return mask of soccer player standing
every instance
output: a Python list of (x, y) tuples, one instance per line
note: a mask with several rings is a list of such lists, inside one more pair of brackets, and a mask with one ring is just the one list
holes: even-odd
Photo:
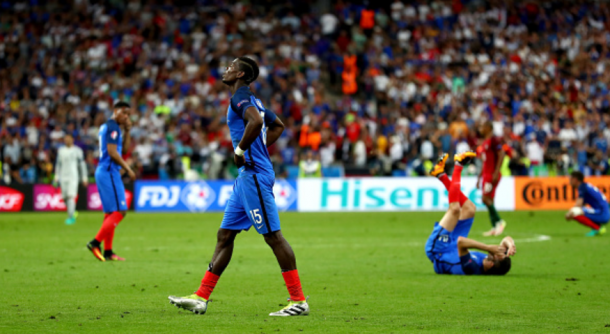
[[(124, 102), (119, 102), (114, 105), (112, 118), (101, 126), (99, 134), (100, 150), (99, 163), (95, 173), (96, 182), (105, 215), (103, 223), (95, 238), (87, 244), (88, 249), (92, 252), (95, 257), (101, 261), (123, 261), (124, 259), (114, 254), (112, 247), (115, 229), (126, 215), (128, 209), (125, 197), (125, 190), (121, 179), (120, 168), (124, 169), (131, 179), (135, 181), (135, 174), (121, 156), (121, 152), (129, 146), (130, 140), (129, 131), (131, 127), (130, 114), (130, 105)], [(102, 255), (101, 248), (102, 241), (104, 245), (104, 251)], [(122, 132), (120, 126), (124, 127), (124, 135)]]
[(494, 205), (495, 193), (501, 178), (500, 170), (506, 153), (505, 152), (501, 138), (493, 135), (493, 126), (491, 121), (487, 121), (480, 126), (480, 133), (483, 137), (484, 141), (480, 148), (480, 153), (483, 164), (483, 167), (476, 184), (482, 189), (482, 200), (488, 210), (492, 227), (492, 229), (482, 235), (486, 236), (498, 236), (502, 234), (506, 226), (506, 222), (501, 219)]
[(273, 187), (275, 179), (274, 171), (266, 148), (277, 140), (284, 130), (284, 125), (274, 113), (264, 107), (259, 99), (254, 96), (248, 85), (256, 80), (259, 74), (258, 64), (249, 57), (241, 57), (234, 60), (223, 75), (222, 80), (229, 88), (232, 94), (227, 114), (227, 121), (235, 153), (234, 158), (240, 172), (235, 182), (234, 190), (227, 204), (222, 222), (217, 234), (217, 244), (211, 261), (199, 288), (193, 295), (183, 297), (169, 296), (170, 303), (198, 314), (204, 314), (207, 309), (208, 300), (219, 278), (230, 262), (236, 236), (243, 230), (248, 230), (253, 226), (261, 234), (274, 253), (280, 266), (290, 297), (289, 305), (277, 312), (271, 313), (270, 316), (296, 316), (309, 314), (309, 307), (303, 294), (293, 251), (281, 232), (278, 212), (273, 194)]
[(71, 134), (66, 134), (64, 138), (65, 146), (60, 147), (58, 151), (55, 172), (54, 183), (60, 185), (62, 197), (67, 208), (68, 217), (64, 224), (71, 225), (76, 222), (75, 200), (78, 192), (78, 184), (79, 166), (80, 168), (80, 175), (82, 182), (85, 187), (88, 185), (87, 176), (87, 170), (82, 150), (78, 147), (74, 145), (74, 140)]
[(581, 224), (590, 227), (592, 230), (585, 236), (595, 236), (605, 234), (606, 230), (605, 226), (610, 220), (610, 211), (607, 199), (604, 195), (598, 188), (588, 183), (584, 182), (584, 176), (582, 172), (575, 171), (570, 174), (570, 185), (574, 188), (578, 189), (578, 198), (574, 207), (566, 213), (566, 220), (575, 220)]

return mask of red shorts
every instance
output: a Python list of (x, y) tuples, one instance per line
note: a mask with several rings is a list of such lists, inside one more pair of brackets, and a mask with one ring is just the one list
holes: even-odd
[(492, 180), (493, 180), (493, 176), (491, 175), (484, 175), (482, 176), (481, 189), (484, 196), (488, 196), (494, 199), (495, 197), (496, 190), (501, 179), (501, 175), (499, 176), (498, 181), (498, 182), (494, 184)]

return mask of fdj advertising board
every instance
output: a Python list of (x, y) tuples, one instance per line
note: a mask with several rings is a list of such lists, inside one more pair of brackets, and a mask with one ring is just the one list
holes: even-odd
[[(223, 211), (233, 191), (233, 181), (199, 181), (195, 182), (173, 181), (137, 181), (135, 189), (136, 196), (135, 211), (148, 212), (192, 212)], [(297, 207), (297, 185), (295, 181), (275, 180), (274, 193), (277, 206), (280, 211), (294, 211)]]
[[(311, 179), (299, 180), (298, 187), (299, 198), (298, 205), (299, 211), (402, 211), (406, 210), (419, 211), (436, 211), (445, 210), (448, 206), (447, 192), (443, 185), (435, 178), (372, 178), (350, 179)], [(507, 178), (502, 179), (496, 192), (496, 207), (500, 210), (515, 210), (514, 178)], [(476, 177), (463, 177), (461, 183), (464, 194), (480, 208), (483, 207), (480, 191), (476, 189)]]

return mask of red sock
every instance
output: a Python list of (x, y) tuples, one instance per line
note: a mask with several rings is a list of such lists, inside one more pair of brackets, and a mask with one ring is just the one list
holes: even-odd
[(303, 294), (300, 280), (297, 268), (283, 273), (282, 274), (291, 299), (293, 301), (305, 301), (306, 299)]
[(112, 243), (114, 235), (114, 231), (119, 222), (123, 219), (123, 215), (119, 212), (114, 212), (109, 214), (106, 214), (102, 226), (96, 235), (95, 239), (101, 242), (104, 241), (104, 250), (112, 250)]
[(458, 202), (460, 198), (461, 190), (461, 175), (463, 167), (460, 164), (456, 163), (454, 167), (452, 181), (451, 186), (449, 190), (449, 203)]
[(589, 227), (595, 230), (599, 230), (600, 226), (591, 221), (590, 219), (583, 215), (580, 215), (573, 218), (581, 224)]
[(219, 276), (214, 274), (209, 271), (206, 271), (206, 272), (203, 279), (199, 289), (197, 290), (195, 294), (209, 301), (209, 297), (214, 289), (218, 281), (219, 277)]
[[(447, 191), (450, 191), (451, 183), (451, 181), (448, 176), (444, 173), (442, 173), (442, 174), (438, 176), (438, 178), (444, 185)], [(459, 198), (460, 206), (461, 206), (469, 199), (461, 192), (461, 188), (460, 190), (460, 194)]]

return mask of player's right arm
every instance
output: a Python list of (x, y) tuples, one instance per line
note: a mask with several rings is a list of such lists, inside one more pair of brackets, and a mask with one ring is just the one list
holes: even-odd
[(118, 148), (117, 144), (113, 144), (109, 143), (107, 145), (107, 150), (109, 155), (113, 162), (114, 162), (123, 168), (128, 174), (131, 179), (134, 180), (136, 179), (136, 176), (127, 163), (123, 160), (122, 156), (118, 153)]
[(516, 253), (516, 246), (514, 241), (511, 236), (507, 236), (501, 241), (500, 246), (506, 247), (507, 251), (506, 255), (511, 256), (515, 255)]
[[(587, 192), (586, 186), (584, 183), (580, 183), (582, 184), (578, 187), (578, 197), (575, 203), (574, 207), (583, 208), (584, 204), (584, 197), (586, 190)], [(574, 218), (575, 214), (573, 210), (571, 209), (569, 210), (568, 210), (565, 216), (566, 220), (570, 220)]]
[(461, 257), (468, 254), (470, 249), (476, 249), (484, 251), (494, 255), (499, 254), (506, 254), (507, 248), (501, 245), (489, 245), (479, 242), (475, 240), (460, 236), (458, 239), (458, 255)]

